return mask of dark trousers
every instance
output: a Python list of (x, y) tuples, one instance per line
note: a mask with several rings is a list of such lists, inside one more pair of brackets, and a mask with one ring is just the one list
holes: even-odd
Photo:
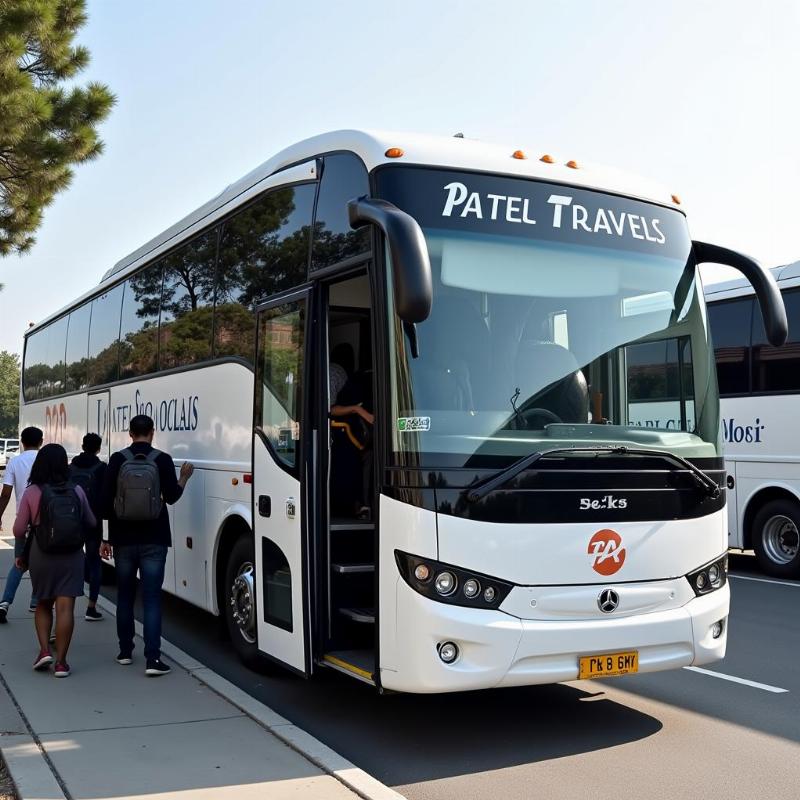
[(93, 602), (97, 601), (99, 594), (102, 572), (102, 560), (99, 553), (99, 549), (101, 541), (101, 538), (87, 540), (85, 547), (84, 581), (89, 584), (89, 600)]
[(164, 577), (166, 556), (168, 548), (164, 545), (148, 544), (139, 545), (120, 545), (114, 547), (114, 557), (118, 588), (117, 607), (117, 630), (121, 654), (131, 654), (134, 646), (134, 605), (137, 587), (136, 576), (138, 571), (141, 579), (143, 608), (143, 621), (145, 648), (145, 656), (147, 660), (156, 660), (160, 658), (162, 614), (161, 609), (161, 589)]

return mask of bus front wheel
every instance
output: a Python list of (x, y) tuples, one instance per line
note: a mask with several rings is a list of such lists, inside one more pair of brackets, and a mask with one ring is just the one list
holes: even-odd
[(255, 669), (262, 669), (267, 665), (257, 646), (256, 620), (257, 614), (255, 594), (255, 566), (254, 545), (252, 535), (248, 533), (240, 536), (234, 544), (227, 561), (226, 568), (222, 611), (224, 615), (229, 636), (234, 648), (242, 661), (248, 666)]
[(775, 577), (784, 578), (800, 577), (800, 506), (793, 501), (778, 499), (767, 503), (759, 510), (754, 519), (752, 540), (755, 553), (761, 569), (766, 573)]

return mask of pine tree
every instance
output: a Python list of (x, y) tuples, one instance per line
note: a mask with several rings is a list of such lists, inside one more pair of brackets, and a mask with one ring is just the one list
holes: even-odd
[(116, 99), (106, 85), (92, 82), (83, 87), (73, 85), (74, 78), (90, 61), (86, 47), (73, 44), (73, 38), (86, 21), (85, 0), (0, 0), (0, 255), (28, 250), (34, 242), (33, 235), (41, 223), (44, 208), (71, 182), (73, 166), (94, 158), (100, 154), (103, 146), (97, 134), (97, 126), (109, 113)]

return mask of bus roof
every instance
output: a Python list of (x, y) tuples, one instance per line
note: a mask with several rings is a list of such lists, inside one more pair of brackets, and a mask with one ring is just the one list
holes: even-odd
[[(614, 193), (675, 208), (675, 198), (663, 187), (628, 173), (579, 161), (576, 167), (566, 166), (573, 153), (562, 157), (553, 154), (553, 164), (541, 160), (546, 150), (524, 148), (525, 158), (513, 157), (518, 147), (487, 143), (469, 138), (393, 132), (350, 130), (340, 130), (315, 136), (288, 147), (225, 189), (203, 205), (119, 261), (104, 274), (99, 285), (27, 331), (26, 335), (56, 318), (73, 305), (92, 296), (107, 283), (115, 282), (181, 241), (185, 233), (200, 223), (211, 224), (238, 197), (277, 172), (330, 152), (349, 151), (360, 157), (369, 171), (383, 164), (420, 165), (494, 173), (538, 179)], [(388, 148), (401, 148), (404, 154), (399, 158), (386, 157)]]
[[(704, 292), (706, 298), (709, 302), (753, 294), (754, 290), (751, 283), (745, 278), (738, 278), (720, 282), (705, 287)], [(769, 270), (781, 288), (788, 288), (792, 286), (800, 285), (800, 261), (772, 268)]]

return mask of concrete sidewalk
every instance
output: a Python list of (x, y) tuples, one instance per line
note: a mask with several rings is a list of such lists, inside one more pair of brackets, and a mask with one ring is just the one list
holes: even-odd
[[(27, 609), (31, 583), (25, 576), (6, 625), (0, 625), (0, 747), (22, 800), (43, 800), (119, 798), (179, 798), (187, 800), (241, 798), (316, 800), (352, 799), (358, 795), (317, 765), (337, 756), (330, 751), (315, 758), (314, 747), (328, 749), (243, 693), (222, 679), (173, 648), (165, 647), (165, 659), (174, 668), (171, 675), (148, 679), (144, 673), (143, 643), (137, 638), (133, 665), (124, 667), (114, 662), (117, 649), (114, 618), (107, 612), (102, 622), (84, 622), (85, 599), (76, 603), (76, 629), (68, 660), (74, 673), (67, 679), (56, 679), (51, 672), (35, 673), (31, 667), (37, 650), (31, 613)], [(0, 539), (0, 590), (11, 562), (10, 539)], [(283, 742), (269, 728), (284, 725)], [(261, 706), (253, 712), (247, 704)]]

